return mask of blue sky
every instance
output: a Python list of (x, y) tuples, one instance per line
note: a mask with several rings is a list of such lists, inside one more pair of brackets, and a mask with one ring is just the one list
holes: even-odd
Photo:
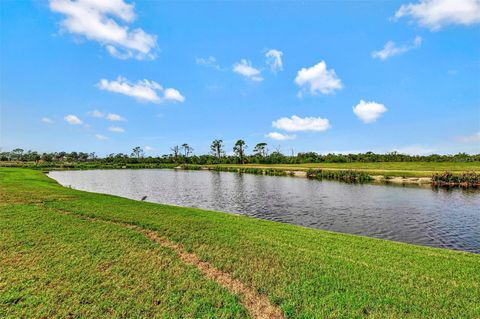
[(0, 91), (1, 123), (0, 147), (5, 151), (17, 147), (42, 151), (83, 151), (104, 154), (120, 152), (129, 153), (132, 147), (139, 145), (150, 155), (166, 154), (173, 145), (189, 143), (197, 154), (207, 153), (212, 139), (223, 138), (228, 152), (236, 139), (244, 139), (252, 150), (257, 142), (267, 142), (271, 149), (278, 147), (286, 154), (302, 151), (333, 152), (398, 151), (408, 153), (480, 153), (480, 1), (464, 0), (305, 2), (218, 2), (92, 1), (53, 0), (49, 2), (5, 1), (1, 3)]

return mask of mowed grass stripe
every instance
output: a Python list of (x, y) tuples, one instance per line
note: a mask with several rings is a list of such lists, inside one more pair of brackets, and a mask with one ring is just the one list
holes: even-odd
[(236, 297), (213, 281), (206, 278), (195, 268), (184, 263), (171, 249), (160, 246), (136, 231), (118, 225), (86, 221), (74, 216), (63, 215), (39, 205), (0, 206), (0, 318), (213, 318), (250, 318), (249, 314)]
[[(165, 237), (159, 236), (156, 232), (130, 224), (110, 221), (97, 218), (90, 218), (80, 215), (75, 216), (94, 222), (102, 222), (112, 224), (130, 229), (140, 233), (144, 235), (151, 240), (156, 243), (175, 252), (180, 259), (185, 263), (194, 266), (204, 274), (208, 278), (214, 281), (240, 297), (244, 306), (245, 306), (253, 318), (262, 319), (280, 319), (284, 318), (282, 311), (271, 303), (265, 296), (259, 295), (252, 289), (243, 284), (240, 280), (232, 278), (230, 274), (224, 272), (214, 267), (210, 264), (201, 260), (195, 254), (186, 252), (182, 245), (171, 241)], [(66, 211), (60, 211), (61, 213), (75, 215), (74, 213)]]

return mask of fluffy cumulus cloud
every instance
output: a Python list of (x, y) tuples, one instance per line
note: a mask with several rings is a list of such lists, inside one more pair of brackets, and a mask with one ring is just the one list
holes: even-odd
[(251, 62), (245, 59), (243, 59), (239, 62), (234, 64), (232, 71), (241, 75), (250, 80), (258, 82), (263, 81), (263, 77), (261, 75), (261, 71), (258, 69), (252, 66)]
[(343, 89), (343, 85), (339, 77), (338, 78), (334, 69), (327, 69), (326, 61), (322, 61), (317, 64), (309, 68), (303, 68), (299, 70), (295, 79), (295, 83), (303, 89), (299, 93), (300, 98), (304, 92), (308, 92), (313, 95), (315, 95), (319, 93), (329, 95), (327, 94), (332, 94), (337, 90)]
[(331, 127), (328, 119), (324, 119), (319, 117), (308, 117), (302, 118), (298, 116), (294, 115), (291, 118), (285, 117), (272, 122), (272, 126), (279, 129), (284, 130), (288, 132), (321, 132), (325, 131)]
[(277, 132), (271, 132), (269, 133), (265, 136), (274, 140), (284, 141), (287, 140), (292, 140), (296, 138), (296, 135), (292, 135), (284, 134)]
[(145, 146), (144, 149), (146, 152), (152, 151), (155, 149), (149, 146)]
[(135, 83), (131, 83), (125, 78), (119, 77), (115, 80), (110, 81), (106, 79), (101, 79), (97, 85), (99, 89), (121, 94), (132, 97), (140, 101), (156, 103), (161, 103), (166, 101), (183, 102), (185, 101), (185, 97), (181, 95), (178, 90), (171, 88), (164, 89), (161, 85), (154, 81), (145, 80), (140, 80)]
[(75, 34), (100, 43), (112, 56), (123, 59), (131, 58), (142, 59), (151, 59), (155, 58), (156, 36), (147, 33), (140, 28), (130, 29), (128, 25), (134, 21), (136, 17), (134, 10), (134, 5), (127, 3), (122, 0), (50, 0), (50, 9), (63, 15), (63, 19), (61, 23), (62, 30)]
[(269, 50), (265, 53), (266, 61), (267, 64), (270, 68), (273, 73), (276, 73), (283, 70), (283, 64), (282, 60), (283, 52), (278, 50), (272, 49), (270, 50)]
[(413, 41), (413, 43), (408, 45), (400, 46), (396, 46), (394, 42), (393, 41), (389, 41), (385, 44), (383, 49), (378, 51), (374, 51), (372, 52), (372, 56), (373, 58), (377, 58), (383, 60), (385, 60), (393, 56), (402, 54), (407, 52), (413, 49), (418, 48), (420, 47), (423, 41), (423, 39), (419, 36), (417, 36)]
[(480, 23), (480, 0), (421, 0), (420, 2), (412, 4), (406, 4), (401, 6), (395, 14), (395, 20), (407, 16), (415, 20), (421, 25), (435, 31), (440, 29), (448, 25), (466, 25), (466, 26)]
[(110, 126), (108, 130), (112, 132), (119, 133), (124, 133), (125, 131), (125, 129), (121, 127), (117, 126)]
[(41, 122), (42, 122), (46, 124), (52, 124), (54, 123), (53, 120), (47, 117), (43, 117), (41, 118)]
[(365, 102), (364, 100), (360, 100), (360, 101), (353, 109), (354, 114), (361, 120), (365, 123), (372, 123), (376, 121), (381, 115), (387, 111), (387, 108), (382, 104), (374, 102)]
[(71, 114), (66, 116), (65, 115), (64, 119), (66, 122), (72, 125), (79, 125), (83, 123), (76, 115)]
[(172, 101), (183, 102), (185, 101), (185, 97), (181, 95), (181, 94), (178, 90), (171, 88), (166, 88), (164, 92), (164, 99), (168, 101)]
[(213, 68), (217, 70), (222, 70), (217, 62), (216, 58), (212, 56), (209, 56), (205, 58), (195, 58), (196, 64), (204, 66)]

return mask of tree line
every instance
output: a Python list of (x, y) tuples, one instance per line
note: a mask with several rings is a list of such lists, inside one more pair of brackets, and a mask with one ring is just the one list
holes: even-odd
[(145, 151), (139, 146), (133, 148), (130, 153), (112, 153), (100, 158), (96, 153), (76, 152), (40, 152), (18, 148), (8, 151), (0, 152), (0, 161), (45, 162), (89, 162), (112, 163), (151, 163), (174, 164), (196, 164), (200, 165), (213, 164), (243, 164), (247, 163), (266, 164), (292, 164), (315, 163), (341, 163), (364, 162), (480, 162), (480, 154), (471, 155), (464, 153), (445, 155), (434, 154), (430, 155), (410, 155), (393, 152), (382, 154), (370, 152), (354, 154), (319, 154), (315, 152), (304, 152), (288, 155), (283, 154), (278, 146), (271, 151), (268, 144), (263, 142), (256, 144), (253, 148), (251, 153), (247, 154), (248, 146), (244, 140), (237, 140), (233, 146), (231, 155), (226, 153), (223, 140), (217, 138), (210, 144), (210, 154), (194, 155), (194, 149), (188, 144), (176, 145), (170, 148), (171, 153), (160, 156), (146, 156)]

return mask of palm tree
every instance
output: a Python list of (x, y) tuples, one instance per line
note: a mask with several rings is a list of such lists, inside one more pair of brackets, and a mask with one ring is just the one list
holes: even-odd
[(177, 159), (180, 152), (180, 147), (177, 145), (176, 145), (173, 147), (169, 149), (173, 152), (173, 155), (176, 161), (176, 159)]
[(141, 147), (138, 146), (132, 149), (132, 153), (131, 155), (132, 157), (136, 157), (138, 159), (142, 158), (144, 153)]
[(193, 148), (191, 147), (186, 143), (184, 143), (183, 145), (182, 143), (182, 148), (184, 151), (184, 156), (187, 157), (189, 156), (192, 151), (193, 153)]
[(241, 140), (237, 140), (233, 148), (234, 153), (240, 158), (240, 161), (243, 165), (244, 163), (245, 150), (247, 147), (245, 141)]
[(223, 149), (223, 140), (215, 139), (212, 143), (210, 147), (213, 154), (218, 158), (220, 158), (224, 152)]

